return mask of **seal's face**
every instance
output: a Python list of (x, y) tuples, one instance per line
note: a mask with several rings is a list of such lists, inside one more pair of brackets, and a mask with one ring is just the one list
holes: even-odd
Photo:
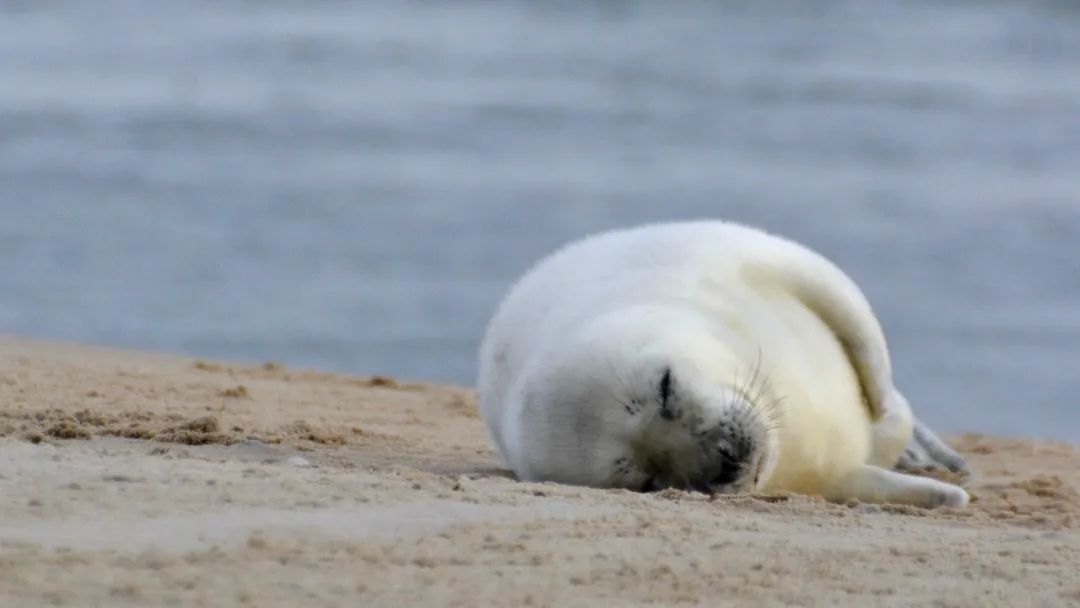
[(508, 433), (509, 453), (525, 455), (511, 464), (521, 478), (646, 491), (674, 488), (712, 493), (754, 492), (767, 485), (779, 446), (775, 400), (760, 360), (748, 364), (739, 338), (716, 330), (710, 322), (682, 309), (648, 308), (621, 310), (597, 321), (579, 334), (571, 347), (554, 340), (557, 347), (537, 352), (514, 395), (515, 407), (508, 410), (517, 418), (516, 433)]
[(756, 491), (770, 467), (775, 440), (771, 435), (773, 424), (767, 410), (753, 400), (762, 397), (739, 387), (737, 383), (716, 385), (706, 382), (699, 371), (663, 363), (651, 373), (643, 373), (641, 379), (622, 389), (628, 393), (617, 397), (629, 419), (625, 454), (613, 463), (612, 485), (645, 491), (673, 488), (725, 494)]

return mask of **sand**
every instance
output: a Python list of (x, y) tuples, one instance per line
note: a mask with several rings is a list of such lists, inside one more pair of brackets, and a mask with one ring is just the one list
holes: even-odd
[(1080, 447), (1066, 444), (971, 435), (953, 438), (977, 473), (967, 484), (976, 501), (969, 509), (932, 511), (858, 504), (834, 504), (813, 498), (710, 497), (679, 492), (645, 494), (515, 482), (488, 446), (472, 390), (374, 377), (358, 377), (292, 369), (274, 363), (246, 365), (2, 337), (0, 352), (0, 606), (133, 606), (158, 605), (324, 606), (873, 605), (999, 606), (1080, 604)]

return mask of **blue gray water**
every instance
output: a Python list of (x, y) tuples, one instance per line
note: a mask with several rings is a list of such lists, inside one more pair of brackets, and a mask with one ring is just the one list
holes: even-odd
[(1080, 9), (1073, 2), (919, 2), (453, 3), (50, 1), (0, 2), (0, 332), (471, 384), (481, 329), (503, 291), (534, 259), (568, 239), (601, 229), (663, 219), (721, 217), (754, 223), (803, 241), (836, 260), (866, 289), (891, 338), (899, 381), (920, 413), (938, 427), (1080, 439)]

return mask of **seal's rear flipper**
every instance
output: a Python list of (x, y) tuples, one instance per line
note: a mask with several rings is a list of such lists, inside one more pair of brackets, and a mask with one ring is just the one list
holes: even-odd
[(916, 418), (912, 437), (909, 441), (901, 455), (896, 468), (903, 471), (924, 472), (942, 468), (967, 478), (971, 474), (964, 458), (933, 433), (926, 425)]

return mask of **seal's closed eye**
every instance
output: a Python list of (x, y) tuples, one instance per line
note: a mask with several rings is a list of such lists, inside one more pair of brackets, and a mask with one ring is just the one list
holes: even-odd
[(665, 368), (658, 386), (658, 391), (661, 403), (661, 416), (666, 420), (673, 420), (674, 414), (668, 405), (673, 395), (673, 386), (672, 373), (670, 368)]

